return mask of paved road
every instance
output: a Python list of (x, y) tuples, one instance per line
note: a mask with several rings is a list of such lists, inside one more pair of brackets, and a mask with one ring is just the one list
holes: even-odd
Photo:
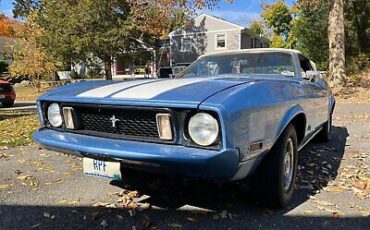
[(220, 184), (204, 181), (162, 176), (125, 170), (124, 175), (124, 182), (113, 181), (82, 176), (81, 159), (33, 147), (24, 147), (0, 151), (0, 229), (103, 229), (191, 229), (368, 229), (370, 222), (369, 212), (370, 207), (369, 188), (361, 188), (361, 184), (355, 184), (358, 188), (352, 187), (360, 178), (369, 177), (370, 129), (370, 105), (338, 105), (334, 121), (334, 139), (326, 145), (315, 143), (309, 145), (300, 152), (300, 181), (297, 185), (298, 190), (291, 205), (283, 210), (272, 210), (261, 207), (255, 201), (253, 192), (249, 189), (246, 182)]
[(3, 108), (0, 104), (0, 113), (3, 114), (32, 114), (36, 112), (36, 102), (34, 101), (16, 101), (14, 105), (12, 107), (8, 108)]

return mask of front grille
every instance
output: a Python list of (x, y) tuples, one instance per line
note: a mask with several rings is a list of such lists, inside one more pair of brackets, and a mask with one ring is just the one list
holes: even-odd
[(120, 135), (124, 137), (141, 138), (139, 137), (146, 138), (159, 139), (156, 118), (157, 111), (119, 108), (94, 108), (74, 107), (75, 111), (80, 123), (78, 130), (92, 131), (100, 133)]

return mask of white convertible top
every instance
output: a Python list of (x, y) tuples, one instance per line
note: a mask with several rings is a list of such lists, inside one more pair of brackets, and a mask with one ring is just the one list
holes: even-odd
[(301, 52), (297, 50), (293, 49), (275, 48), (255, 48), (251, 49), (234, 50), (226, 51), (218, 51), (202, 55), (198, 58), (202, 57), (216, 55), (229, 54), (233, 54), (250, 53), (254, 53), (273, 52), (279, 52), (293, 54), (301, 54)]

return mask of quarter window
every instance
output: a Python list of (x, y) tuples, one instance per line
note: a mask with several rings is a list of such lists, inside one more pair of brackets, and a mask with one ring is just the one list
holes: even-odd
[(216, 34), (216, 49), (221, 49), (226, 48), (226, 34)]
[(303, 72), (309, 71), (314, 69), (312, 67), (309, 59), (301, 55), (299, 56), (300, 64), (301, 68)]

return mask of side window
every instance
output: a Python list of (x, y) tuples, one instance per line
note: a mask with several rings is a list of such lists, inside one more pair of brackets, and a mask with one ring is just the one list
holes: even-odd
[(226, 48), (226, 34), (216, 34), (216, 49), (222, 49)]
[(312, 67), (309, 59), (305, 57), (300, 55), (299, 57), (301, 69), (302, 69), (302, 73), (303, 72), (309, 71), (314, 69)]

